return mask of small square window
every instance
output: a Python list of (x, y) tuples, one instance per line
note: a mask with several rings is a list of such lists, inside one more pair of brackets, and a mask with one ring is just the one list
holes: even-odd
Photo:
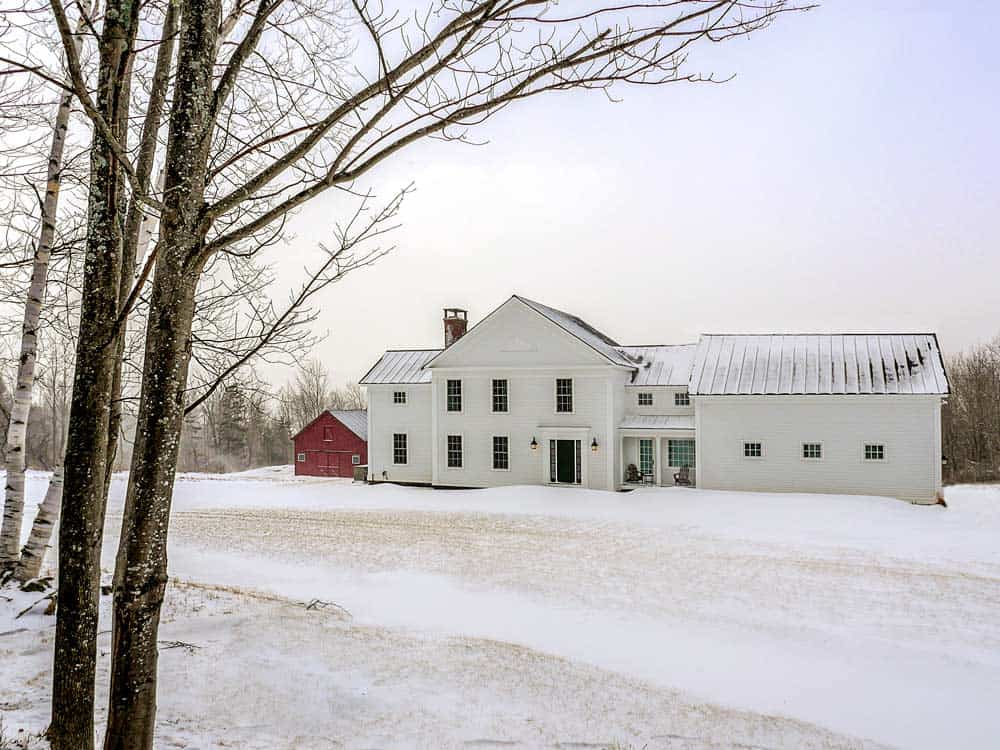
[(762, 442), (744, 442), (743, 446), (744, 453), (744, 457), (749, 458), (762, 458)]
[(447, 435), (447, 464), (448, 468), (461, 468), (463, 465), (463, 447), (461, 435)]
[(353, 454), (352, 457), (352, 465), (360, 465), (361, 461), (361, 457), (357, 454)]
[(802, 443), (802, 457), (805, 459), (822, 459), (822, 443)]
[(638, 406), (653, 406), (653, 393), (641, 392), (638, 395)]
[(305, 462), (306, 460), (306, 454), (304, 453), (298, 453), (297, 456), (297, 461), (300, 462)]
[(866, 444), (864, 446), (864, 457), (866, 461), (885, 461), (885, 444)]
[(492, 411), (495, 413), (507, 413), (509, 408), (508, 389), (508, 381), (505, 379), (492, 379)]
[(509, 470), (509, 438), (506, 436), (493, 436), (493, 470)]
[(446, 407), (448, 412), (462, 412), (462, 380), (453, 379), (448, 379), (446, 385)]
[(689, 393), (685, 391), (686, 392), (674, 392), (674, 400), (675, 406), (690, 406), (690, 398)]
[(556, 413), (573, 413), (573, 383), (572, 379), (566, 378), (558, 378), (556, 381)]
[(393, 396), (393, 404), (407, 404), (407, 395), (406, 391), (394, 391)]
[(407, 434), (393, 434), (393, 463), (399, 465), (403, 465), (407, 464), (408, 454)]

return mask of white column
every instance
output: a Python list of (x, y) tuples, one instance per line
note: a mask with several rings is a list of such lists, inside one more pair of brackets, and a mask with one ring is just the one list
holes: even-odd
[(438, 382), (435, 381), (433, 368), (431, 371), (431, 436), (431, 483), (436, 486), (439, 482), (439, 471), (438, 422)]
[(625, 438), (624, 435), (620, 435), (619, 440), (619, 460), (618, 464), (619, 470), (618, 476), (616, 480), (619, 486), (623, 483), (624, 479), (625, 456), (624, 447)]
[(654, 448), (654, 469), (655, 483), (657, 486), (661, 485), (662, 469), (662, 459), (661, 438), (658, 434), (654, 440), (655, 447)]

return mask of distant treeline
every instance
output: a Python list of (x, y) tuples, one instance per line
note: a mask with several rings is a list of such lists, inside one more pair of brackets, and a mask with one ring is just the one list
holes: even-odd
[(946, 363), (951, 392), (942, 414), (942, 430), (945, 483), (1000, 481), (1000, 336), (993, 343), (977, 347), (967, 353), (952, 358)]

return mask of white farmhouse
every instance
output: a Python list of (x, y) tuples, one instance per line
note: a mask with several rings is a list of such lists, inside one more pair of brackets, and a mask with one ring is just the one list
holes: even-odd
[(949, 390), (935, 334), (791, 335), (702, 335), (696, 345), (621, 346), (579, 318), (515, 294), (466, 333), (466, 311), (445, 309), (445, 349), (387, 351), (360, 382), (368, 389), (369, 479), (450, 487), (486, 487), (507, 484), (565, 484), (616, 491), (639, 483), (668, 484), (686, 481), (708, 489), (885, 494), (921, 503), (934, 502), (941, 492), (941, 404)]

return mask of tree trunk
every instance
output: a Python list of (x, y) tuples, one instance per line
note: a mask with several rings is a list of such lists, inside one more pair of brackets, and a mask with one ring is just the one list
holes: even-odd
[[(115, 351), (114, 343), (121, 272), (124, 172), (109, 142), (95, 128), (90, 155), (87, 238), (80, 324), (65, 462), (65, 480), (59, 531), (59, 605), (56, 629), (51, 723), (49, 733), (52, 750), (91, 750), (94, 746), (94, 712), (101, 549), (106, 503), (107, 444)], [(99, 45), (97, 108), (121, 144), (125, 144), (124, 113), (128, 109), (131, 53), (138, 24), (139, 3), (134, 0), (111, 0), (107, 5)]]
[(63, 490), (63, 467), (57, 467), (51, 479), (45, 496), (39, 507), (28, 539), (21, 553), (19, 562), (14, 572), (14, 581), (25, 582), (39, 575), (46, 551), (51, 541), (53, 527), (58, 517), (58, 512)]
[(179, 53), (167, 150), (164, 204), (148, 321), (139, 414), (116, 569), (110, 701), (105, 750), (150, 750), (153, 745), (156, 704), (157, 637), (160, 611), (167, 579), (166, 547), (170, 507), (184, 411), (195, 294), (203, 263), (202, 252), (208, 227), (203, 215), (203, 198), (207, 173), (214, 56), (221, 12), (219, 0), (187, 0), (182, 5)]
[[(0, 530), (0, 573), (17, 565), (23, 512), (25, 476), (25, 443), (33, 389), (38, 339), (37, 334), (41, 309), (45, 293), (49, 261), (53, 242), (60, 191), (65, 141), (74, 95), (66, 92), (60, 100), (53, 128), (47, 170), (47, 185), (42, 207), (41, 224), (25, 306), (15, 394), (6, 436), (5, 457), (6, 478), (3, 520)], [(81, 14), (77, 27), (78, 32), (84, 31), (87, 8), (81, 4)], [(74, 41), (78, 55), (84, 38), (82, 32)]]

